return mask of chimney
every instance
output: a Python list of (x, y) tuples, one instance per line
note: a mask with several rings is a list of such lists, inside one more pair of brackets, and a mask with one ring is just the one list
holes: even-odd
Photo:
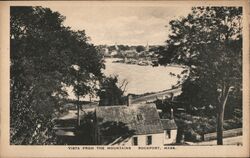
[(173, 109), (171, 107), (171, 114), (170, 119), (174, 119)]
[(171, 101), (174, 101), (174, 93), (171, 93), (170, 95)]
[(132, 99), (132, 95), (130, 94), (128, 94), (127, 97), (127, 106), (129, 106), (133, 103), (131, 103)]

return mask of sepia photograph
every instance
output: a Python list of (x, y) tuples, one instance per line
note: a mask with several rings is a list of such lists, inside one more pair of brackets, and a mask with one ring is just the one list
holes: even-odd
[(243, 118), (249, 120), (249, 116), (243, 115), (249, 112), (249, 90), (244, 91), (249, 85), (248, 75), (244, 78), (243, 71), (246, 64), (244, 57), (249, 61), (249, 52), (245, 52), (243, 47), (246, 41), (243, 35), (245, 24), (245, 15), (247, 7), (243, 5), (214, 5), (186, 3), (178, 6), (166, 1), (161, 5), (162, 1), (154, 2), (112, 2), (99, 1), (95, 2), (62, 3), (11, 4), (6, 8), (10, 11), (8, 16), (9, 35), (8, 39), (9, 45), (9, 58), (6, 66), (9, 70), (8, 85), (9, 104), (4, 106), (8, 111), (8, 143), (10, 147), (30, 147), (34, 146), (59, 147), (67, 146), (66, 150), (96, 150), (100, 149), (111, 150), (123, 149), (123, 152), (132, 152), (131, 148), (138, 150), (154, 150), (166, 152), (184, 147), (228, 147), (239, 148), (248, 147), (248, 143), (244, 144), (244, 139), (249, 137)]

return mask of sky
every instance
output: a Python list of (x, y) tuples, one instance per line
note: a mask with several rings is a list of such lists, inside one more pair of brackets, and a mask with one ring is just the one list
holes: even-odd
[(147, 43), (150, 45), (163, 45), (166, 40), (167, 40), (170, 29), (171, 28), (167, 27), (170, 20), (178, 18), (178, 17), (187, 15), (190, 11), (190, 7), (185, 6), (149, 5), (143, 5), (139, 4), (135, 5), (126, 5), (122, 4), (110, 5), (101, 4), (95, 5), (90, 4), (86, 5), (69, 5), (49, 5), (44, 7), (49, 7), (53, 11), (57, 11), (66, 17), (63, 25), (71, 27), (74, 30), (85, 30), (86, 34), (90, 37), (90, 42), (97, 45), (102, 44), (112, 45), (116, 44), (135, 45), (146, 45)]

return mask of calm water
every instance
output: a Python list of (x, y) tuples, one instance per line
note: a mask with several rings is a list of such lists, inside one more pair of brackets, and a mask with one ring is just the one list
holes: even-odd
[[(119, 81), (118, 85), (121, 85), (121, 82), (124, 80), (128, 81), (128, 84), (126, 88), (125, 95), (129, 93), (138, 94), (142, 94), (146, 93), (162, 91), (168, 89), (170, 89), (173, 85), (177, 84), (178, 78), (170, 75), (170, 71), (176, 74), (180, 74), (181, 71), (183, 71), (183, 68), (178, 67), (166, 66), (168, 67), (160, 66), (156, 67), (148, 66), (143, 66), (135, 65), (120, 63), (113, 63), (112, 61), (118, 60), (120, 59), (110, 58), (106, 58), (105, 61), (106, 68), (102, 72), (107, 76), (119, 75), (118, 76)], [(77, 99), (76, 98), (73, 93), (71, 87), (66, 88), (69, 94), (69, 98), (73, 99)], [(86, 98), (79, 98), (82, 100), (89, 100), (89, 96), (84, 97)], [(99, 98), (92, 98), (93, 100), (97, 100)]]
[(141, 94), (149, 92), (154, 92), (161, 91), (166, 89), (170, 89), (173, 85), (177, 84), (178, 78), (170, 75), (170, 72), (173, 72), (179, 75), (182, 70), (183, 72), (183, 68), (175, 67), (171, 67), (157, 66), (159, 67), (145, 66), (133, 65), (121, 63), (112, 63), (112, 61), (117, 60), (119, 59), (110, 58), (112, 59), (108, 58), (105, 61), (106, 69), (103, 71), (105, 75), (110, 76), (108, 75), (113, 75), (117, 74), (120, 81), (124, 80), (124, 79), (128, 81), (128, 83), (125, 94), (131, 93), (136, 94)]

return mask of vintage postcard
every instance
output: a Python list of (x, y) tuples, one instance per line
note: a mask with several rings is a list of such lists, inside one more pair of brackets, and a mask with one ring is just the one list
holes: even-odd
[(248, 0), (232, 1), (169, 1), (164, 1), (10, 1), (0, 2), (0, 30), (1, 58), (0, 67), (1, 139), (0, 149), (1, 157), (249, 157), (249, 31), (249, 4)]

